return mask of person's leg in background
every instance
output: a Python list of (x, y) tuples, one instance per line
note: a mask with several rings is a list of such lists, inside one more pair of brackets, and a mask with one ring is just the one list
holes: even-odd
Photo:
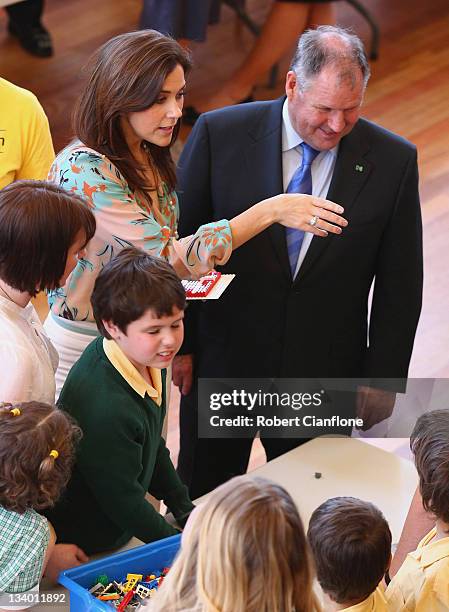
[(44, 5), (44, 0), (24, 0), (24, 1), (6, 6), (5, 9), (9, 17), (8, 29), (11, 34), (17, 37), (22, 47), (31, 54), (40, 57), (50, 57), (53, 53), (52, 41), (48, 32), (41, 22)]
[[(318, 437), (325, 436), (341, 436), (350, 437), (352, 430), (351, 425), (324, 425), (314, 426), (309, 424), (296, 429), (285, 429), (283, 433), (292, 435), (277, 438), (269, 437), (262, 430), (261, 435), (261, 440), (265, 450), (268, 462)], [(338, 390), (327, 389), (326, 400), (317, 408), (303, 408), (301, 412), (302, 419), (314, 416), (318, 419), (326, 419), (331, 422), (333, 416), (338, 416), (342, 419), (354, 419), (356, 415), (355, 401), (356, 397), (354, 391), (344, 390)], [(293, 437), (294, 434), (299, 437)]]
[(219, 17), (217, 10), (217, 0), (143, 0), (143, 4), (139, 27), (143, 29), (153, 29), (174, 37), (184, 47), (188, 48), (191, 41), (202, 42), (206, 40), (207, 27), (208, 23), (216, 23)]
[(312, 438), (266, 438), (261, 435), (261, 440), (267, 456), (267, 462), (272, 460), (309, 441)]
[(326, 24), (335, 24), (335, 2), (316, 3), (279, 1), (274, 3), (265, 22), (260, 35), (256, 40), (251, 52), (230, 79), (226, 81), (214, 95), (195, 107), (197, 111), (202, 112), (238, 103), (248, 97), (256, 84), (291, 48), (302, 32), (309, 27)]
[(180, 18), (180, 5), (178, 0), (143, 0), (142, 11), (139, 24), (140, 28), (145, 29), (149, 28), (157, 30), (164, 34), (176, 36), (179, 30)]
[(188, 488), (191, 499), (195, 499), (214, 489), (234, 476), (244, 474), (247, 470), (253, 438), (211, 439), (198, 437), (197, 392), (194, 388), (189, 395), (181, 396), (180, 409), (180, 451), (178, 459), (177, 471), (181, 479)]

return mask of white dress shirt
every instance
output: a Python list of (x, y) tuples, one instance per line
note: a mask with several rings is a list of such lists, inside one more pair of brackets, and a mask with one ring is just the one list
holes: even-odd
[[(288, 100), (286, 99), (283, 106), (282, 115), (282, 156), (283, 178), (283, 187), (285, 193), (293, 175), (302, 162), (302, 150), (299, 145), (304, 141), (295, 130), (291, 123), (288, 111)], [(311, 167), (312, 181), (312, 195), (317, 197), (326, 198), (330, 185), (335, 165), (339, 145), (327, 151), (320, 152), (313, 162)], [(298, 259), (295, 275), (295, 277), (304, 259), (313, 237), (313, 234), (306, 231), (304, 237)], [(316, 238), (320, 241), (327, 238)]]
[(55, 380), (54, 375), (58, 362), (58, 356), (56, 351), (45, 333), (36, 311), (30, 302), (24, 309), (7, 298), (0, 295), (0, 401), (14, 402), (37, 401), (53, 404), (55, 400)]

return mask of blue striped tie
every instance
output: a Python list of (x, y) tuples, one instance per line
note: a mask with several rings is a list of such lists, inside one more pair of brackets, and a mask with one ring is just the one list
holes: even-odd
[[(295, 193), (312, 194), (312, 184), (311, 165), (315, 158), (320, 153), (304, 142), (300, 144), (303, 154), (302, 163), (295, 172), (287, 188), (286, 193)], [(294, 278), (299, 255), (304, 236), (304, 231), (293, 228), (286, 228), (286, 235), (288, 254), (293, 278)]]

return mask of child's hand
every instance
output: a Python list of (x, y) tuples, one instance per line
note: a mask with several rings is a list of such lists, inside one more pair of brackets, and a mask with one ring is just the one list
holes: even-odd
[(73, 544), (56, 544), (47, 565), (44, 575), (55, 584), (60, 572), (70, 568), (78, 566), (89, 561), (89, 560), (85, 553), (77, 546)]

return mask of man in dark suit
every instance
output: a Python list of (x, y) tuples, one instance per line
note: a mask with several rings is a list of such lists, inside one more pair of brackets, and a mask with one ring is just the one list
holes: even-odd
[[(180, 234), (185, 236), (209, 220), (235, 216), (255, 202), (290, 189), (295, 173), (304, 160), (305, 147), (315, 152), (311, 167), (312, 193), (341, 204), (349, 224), (341, 235), (317, 239), (305, 233), (297, 261), (292, 268), (285, 228), (276, 224), (234, 252), (222, 272), (236, 273), (235, 279), (220, 300), (200, 304), (187, 322), (185, 347), (174, 365), (173, 378), (183, 394), (181, 405), (181, 448), (178, 469), (194, 498), (235, 474), (246, 470), (251, 440), (218, 440), (198, 439), (196, 425), (196, 381), (200, 378), (290, 377), (365, 378), (374, 382), (359, 388), (354, 409), (364, 420), (366, 429), (388, 417), (393, 410), (395, 394), (382, 388), (375, 379), (406, 379), (421, 305), (422, 287), (422, 235), (416, 149), (410, 142), (359, 117), (369, 69), (360, 39), (338, 28), (326, 26), (302, 34), (286, 82), (286, 98), (225, 108), (202, 116), (192, 131), (179, 162)], [(269, 460), (298, 444), (298, 440), (263, 440)], [(374, 288), (371, 312), (368, 319), (368, 297), (374, 280)], [(314, 216), (310, 222), (319, 226), (320, 220)]]

